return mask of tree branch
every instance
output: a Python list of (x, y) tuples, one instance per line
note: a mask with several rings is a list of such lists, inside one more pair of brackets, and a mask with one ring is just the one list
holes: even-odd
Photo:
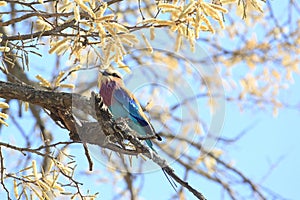
[[(149, 147), (145, 145), (137, 138), (135, 133), (128, 125), (126, 119), (113, 120), (110, 112), (104, 104), (100, 95), (92, 92), (92, 98), (89, 99), (78, 94), (59, 92), (54, 92), (36, 89), (26, 85), (11, 83), (0, 81), (0, 98), (11, 99), (16, 99), (40, 106), (50, 111), (49, 115), (54, 121), (59, 122), (64, 125), (64, 127), (70, 131), (70, 136), (72, 140), (85, 143), (95, 144), (105, 148), (112, 149), (118, 153), (133, 154), (137, 155), (137, 154), (141, 153), (150, 159), (158, 165), (177, 182), (195, 195), (198, 199), (202, 200), (206, 199), (203, 195), (176, 175), (173, 169), (168, 165), (166, 160), (162, 158), (156, 153), (152, 151)], [(76, 112), (78, 109), (83, 112), (89, 114), (95, 118), (99, 122), (89, 122), (87, 123), (82, 120), (77, 119)], [(123, 144), (123, 140), (128, 140), (134, 145), (134, 149), (127, 149)]]

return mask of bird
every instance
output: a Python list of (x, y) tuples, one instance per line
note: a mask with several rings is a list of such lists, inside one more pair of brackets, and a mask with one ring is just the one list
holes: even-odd
[[(137, 133), (142, 136), (151, 136), (155, 137), (159, 140), (163, 139), (157, 134), (156, 134), (154, 129), (147, 117), (143, 111), (139, 102), (130, 91), (126, 88), (122, 79), (122, 75), (118, 71), (111, 68), (109, 68), (103, 71), (102, 70), (102, 75), (100, 79), (100, 90), (99, 92), (106, 106), (108, 107), (112, 114), (114, 119), (122, 117), (129, 119), (129, 127), (133, 129)], [(146, 142), (149, 147), (153, 150), (153, 145), (151, 141), (147, 138)]]
[[(130, 91), (126, 88), (121, 75), (118, 71), (110, 67), (99, 72), (103, 75), (100, 78), (100, 95), (103, 99), (105, 105), (108, 107), (112, 114), (114, 119), (120, 118), (121, 117), (130, 119), (129, 120), (128, 126), (133, 129), (136, 133), (142, 136), (153, 136), (161, 142), (162, 139), (155, 131), (149, 120), (143, 110), (139, 102)], [(164, 174), (176, 192), (175, 186), (176, 185), (173, 179), (171, 182), (164, 169), (162, 168)], [(150, 139), (144, 140), (148, 146), (155, 152), (156, 152)]]

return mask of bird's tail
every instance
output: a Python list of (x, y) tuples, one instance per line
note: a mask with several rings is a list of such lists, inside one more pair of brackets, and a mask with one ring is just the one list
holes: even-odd
[[(166, 170), (163, 167), (161, 168), (165, 176), (172, 187), (175, 191), (176, 192), (177, 192), (176, 187), (177, 189), (177, 186), (173, 178), (167, 174)], [(158, 152), (153, 148), (153, 144), (152, 144), (151, 140), (146, 140), (146, 142), (151, 149), (156, 153)], [(152, 131), (154, 132), (157, 140), (162, 141), (162, 139), (160, 135), (156, 133), (155, 132), (153, 127), (150, 123)]]
[(177, 189), (177, 185), (172, 177), (168, 175), (165, 169), (163, 167), (162, 170), (165, 176), (172, 187), (175, 191), (176, 192), (177, 192), (176, 187)]
[[(154, 151), (156, 152), (154, 148), (153, 149), (153, 145), (151, 141), (152, 140), (145, 140), (145, 141), (150, 148)], [(155, 138), (160, 141), (162, 141), (162, 138), (157, 134), (154, 135), (158, 138)]]

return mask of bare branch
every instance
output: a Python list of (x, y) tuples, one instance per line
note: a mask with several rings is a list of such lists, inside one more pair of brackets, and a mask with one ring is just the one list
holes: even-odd
[(8, 199), (12, 199), (10, 197), (10, 195), (9, 191), (5, 185), (4, 180), (4, 172), (5, 168), (4, 163), (4, 158), (2, 154), (2, 149), (0, 145), (0, 159), (1, 159), (0, 163), (1, 167), (0, 165), (1, 173), (1, 184), (6, 192), (7, 194)]
[[(177, 176), (172, 168), (168, 166), (167, 161), (160, 157), (146, 146), (136, 137), (133, 135), (137, 135), (129, 127), (125, 119), (121, 119), (116, 121), (112, 120), (112, 116), (103, 102), (99, 94), (92, 93), (91, 103), (87, 98), (77, 94), (51, 92), (42, 90), (38, 90), (29, 86), (4, 82), (0, 81), (0, 98), (17, 99), (41, 106), (45, 109), (49, 109), (55, 117), (55, 120), (60, 120), (70, 132), (79, 136), (77, 140), (93, 144), (97, 144), (104, 147), (107, 143), (104, 136), (111, 137), (113, 141), (119, 144), (120, 148), (130, 152), (130, 150), (126, 149), (122, 144), (122, 140), (128, 140), (135, 146), (135, 153), (141, 153), (150, 159), (158, 165), (169, 175), (176, 181), (195, 195), (199, 199), (203, 200), (206, 198), (199, 192)], [(89, 112), (94, 116), (96, 115), (99, 124), (98, 129), (86, 129), (82, 132), (74, 127), (75, 120), (71, 116), (70, 110), (72, 106), (85, 105), (88, 107), (82, 107), (84, 112), (88, 110), (85, 108), (89, 108), (88, 114)], [(8, 144), (1, 143), (1, 145), (18, 150), (22, 152), (25, 148), (13, 147)], [(26, 147), (25, 151), (30, 151), (35, 153), (39, 152), (34, 150), (29, 150)], [(93, 104), (95, 104), (95, 113), (93, 113)], [(82, 141), (82, 137), (84, 137)]]

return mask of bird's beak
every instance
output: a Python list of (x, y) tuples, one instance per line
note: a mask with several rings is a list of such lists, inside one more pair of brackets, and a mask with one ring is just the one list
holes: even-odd
[(109, 74), (105, 71), (107, 70), (99, 70), (99, 71), (103, 76), (107, 76)]

